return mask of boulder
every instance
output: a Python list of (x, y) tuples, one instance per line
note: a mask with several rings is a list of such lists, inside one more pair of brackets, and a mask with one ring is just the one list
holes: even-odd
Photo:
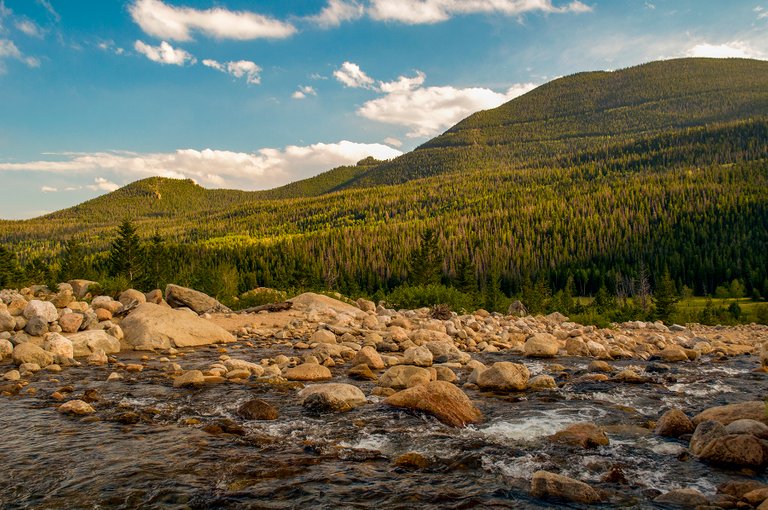
[(587, 484), (583, 482), (561, 475), (545, 471), (538, 471), (533, 474), (531, 485), (531, 495), (536, 498), (561, 500), (587, 504), (593, 504), (601, 502), (603, 498), (599, 492)]
[(308, 312), (313, 310), (322, 313), (326, 313), (332, 311), (338, 314), (346, 314), (353, 317), (362, 312), (357, 306), (351, 305), (324, 295), (312, 293), (305, 293), (288, 300), (293, 304), (293, 308), (302, 311)]
[(697, 425), (689, 444), (689, 449), (693, 455), (699, 456), (707, 445), (718, 438), (726, 435), (725, 427), (719, 422), (711, 420), (701, 422)]
[(40, 347), (30, 342), (26, 342), (18, 345), (14, 348), (12, 355), (13, 360), (16, 365), (20, 365), (30, 363), (36, 364), (41, 367), (45, 367), (52, 364), (54, 360), (53, 355), (44, 350)]
[(84, 415), (93, 414), (95, 411), (93, 407), (89, 404), (82, 400), (72, 400), (63, 404), (58, 407), (58, 411), (65, 414), (78, 415)]
[(72, 292), (71, 288), (64, 288), (55, 295), (50, 299), (51, 303), (57, 308), (65, 308), (71, 304), (75, 299)]
[(13, 344), (9, 340), (5, 339), (0, 339), (0, 361), (4, 358), (12, 355), (14, 348)]
[(249, 372), (249, 375), (252, 375), (256, 377), (259, 377), (263, 375), (265, 371), (264, 367), (256, 363), (250, 362), (244, 360), (236, 359), (229, 359), (224, 361), (224, 365), (227, 371), (243, 370)]
[(260, 399), (253, 399), (246, 402), (239, 407), (237, 411), (237, 415), (242, 418), (248, 420), (275, 420), (279, 418), (279, 412), (277, 408), (267, 402)]
[(76, 333), (80, 328), (83, 323), (84, 319), (83, 315), (79, 313), (66, 313), (59, 318), (59, 324), (61, 328), (63, 333)]
[(119, 295), (118, 300), (125, 308), (134, 303), (139, 304), (147, 302), (146, 295), (143, 293), (135, 289), (129, 289), (124, 291)]
[(41, 336), (48, 332), (48, 323), (45, 318), (38, 316), (34, 316), (28, 319), (24, 328), (24, 331), (31, 336)]
[(530, 357), (536, 357), (547, 358), (554, 357), (558, 354), (559, 348), (559, 341), (553, 335), (546, 333), (539, 333), (534, 335), (525, 342), (524, 349), (525, 356)]
[(231, 310), (217, 301), (216, 299), (196, 290), (172, 284), (167, 284), (165, 291), (165, 298), (169, 305), (174, 308), (187, 307), (199, 314), (208, 313), (224, 313), (231, 312)]
[(692, 422), (685, 413), (678, 409), (670, 409), (662, 415), (658, 421), (655, 429), (655, 433), (660, 436), (677, 438), (685, 434), (690, 434), (695, 430)]
[(609, 444), (609, 440), (603, 429), (594, 424), (590, 423), (577, 423), (569, 426), (550, 437), (551, 441), (567, 444), (584, 448), (595, 448), (599, 446), (605, 446)]
[(432, 375), (430, 371), (426, 369), (409, 365), (397, 365), (392, 367), (382, 374), (378, 382), (379, 386), (387, 388), (391, 388), (397, 390), (401, 390), (421, 384), (429, 383), (432, 379)]
[(376, 380), (377, 376), (371, 370), (368, 365), (364, 364), (359, 364), (351, 367), (347, 372), (347, 376), (352, 379), (359, 380)]
[(454, 385), (445, 381), (432, 381), (396, 393), (385, 399), (384, 403), (391, 406), (421, 411), (432, 415), (442, 422), (450, 426), (459, 427), (479, 422), (483, 419), (483, 415), (474, 405), (466, 394)]
[(768, 462), (768, 448), (761, 440), (750, 434), (728, 434), (716, 438), (706, 444), (700, 451), (698, 455), (700, 459), (711, 464), (758, 469), (765, 467)]
[(364, 312), (368, 313), (369, 312), (375, 312), (377, 306), (372, 301), (361, 298), (356, 301), (357, 306)]
[(292, 381), (314, 381), (327, 380), (332, 378), (332, 375), (329, 369), (325, 366), (314, 363), (305, 363), (295, 367), (289, 368), (285, 370), (284, 375), (285, 378)]
[(446, 341), (432, 341), (424, 343), (424, 347), (430, 350), (432, 354), (434, 362), (444, 363), (447, 362), (457, 362), (465, 364), (471, 361), (471, 357), (468, 353), (460, 351), (450, 339)]
[(489, 368), (481, 372), (477, 377), (477, 384), (481, 389), (501, 392), (518, 391), (522, 391), (526, 389), (530, 374), (526, 366), (510, 362), (496, 362)]
[(301, 390), (298, 395), (303, 406), (308, 409), (315, 412), (346, 412), (367, 402), (366, 398), (362, 391), (354, 385), (341, 383), (329, 383), (308, 386)]
[(74, 357), (83, 357), (102, 350), (106, 354), (115, 354), (120, 352), (121, 348), (120, 341), (116, 338), (103, 330), (90, 330), (67, 335), (67, 338), (72, 342), (74, 351)]
[(768, 439), (768, 425), (758, 421), (750, 419), (741, 419), (732, 422), (725, 427), (726, 433), (729, 434), (750, 434), (762, 439)]
[(658, 355), (660, 357), (666, 362), (670, 363), (675, 362), (681, 362), (688, 361), (689, 359), (684, 349), (678, 346), (669, 346), (661, 351)]
[(364, 364), (373, 370), (379, 370), (385, 368), (386, 365), (379, 354), (376, 349), (370, 346), (366, 346), (360, 349), (352, 361), (353, 366)]
[(125, 341), (132, 346), (150, 346), (161, 349), (188, 347), (220, 343), (235, 342), (235, 337), (224, 329), (206, 320), (189, 313), (165, 307), (151, 303), (143, 303), (134, 309), (121, 323)]
[(539, 374), (528, 381), (527, 388), (534, 390), (541, 390), (556, 389), (557, 385), (553, 377), (549, 375), (543, 374)]
[(74, 350), (73, 343), (67, 338), (57, 333), (49, 333), (44, 337), (43, 349), (49, 352), (55, 356), (59, 356), (65, 358), (65, 359), (74, 358)]
[(191, 387), (201, 386), (201, 385), (205, 384), (205, 377), (200, 370), (190, 370), (175, 378), (172, 385), (176, 388)]
[(336, 336), (333, 332), (325, 329), (319, 329), (310, 337), (309, 341), (312, 343), (335, 344), (338, 343)]
[(0, 310), (0, 332), (13, 332), (16, 326), (16, 322), (14, 318), (8, 311), (4, 310)]
[(123, 309), (123, 305), (118, 301), (113, 300), (110, 296), (98, 296), (92, 300), (91, 307), (94, 311), (98, 311), (100, 309), (108, 311), (111, 314), (117, 313)]
[(762, 401), (749, 401), (743, 403), (720, 406), (710, 408), (696, 415), (692, 420), (693, 424), (697, 425), (702, 422), (708, 420), (714, 420), (726, 425), (734, 421), (741, 419), (752, 419), (768, 424), (768, 412), (766, 412), (766, 403)]
[(58, 319), (58, 314), (55, 306), (50, 302), (37, 300), (29, 301), (23, 311), (23, 315), (28, 321), (34, 317), (39, 318), (46, 323), (52, 323)]
[(590, 352), (589, 348), (585, 342), (580, 338), (571, 337), (567, 339), (565, 347), (566, 351), (569, 356), (575, 356), (586, 357), (590, 356)]
[(98, 283), (94, 281), (87, 280), (81, 279), (75, 279), (67, 282), (71, 287), (74, 295), (77, 299), (83, 299), (87, 295), (91, 288), (98, 288)]
[(407, 349), (404, 353), (404, 364), (422, 367), (428, 367), (432, 365), (433, 359), (431, 351), (426, 346), (415, 346)]
[(680, 508), (691, 508), (704, 507), (709, 505), (709, 500), (699, 490), (688, 488), (682, 489), (674, 489), (655, 498), (653, 501), (658, 504)]
[(517, 300), (511, 303), (508, 309), (507, 314), (513, 316), (524, 317), (528, 315), (528, 311), (521, 301)]

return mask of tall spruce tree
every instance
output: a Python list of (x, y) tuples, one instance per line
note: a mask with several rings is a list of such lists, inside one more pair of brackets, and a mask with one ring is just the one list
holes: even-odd
[(427, 285), (440, 283), (442, 271), (441, 262), (439, 255), (438, 239), (436, 233), (433, 229), (428, 228), (421, 234), (419, 246), (411, 252), (408, 263), (408, 280), (411, 285)]
[(0, 243), (0, 288), (6, 288), (20, 285), (22, 278), (22, 272), (15, 253), (4, 246)]
[(667, 321), (676, 308), (676, 304), (680, 299), (674, 282), (670, 275), (669, 271), (665, 270), (656, 288), (652, 298), (655, 305), (655, 316), (662, 321)]
[(109, 263), (110, 275), (116, 277), (123, 277), (130, 283), (136, 281), (141, 275), (143, 267), (143, 253), (140, 239), (133, 224), (129, 220), (125, 220), (118, 228), (117, 233), (117, 237), (112, 244), (109, 256)]
[(157, 230), (149, 240), (145, 248), (144, 269), (141, 280), (141, 284), (144, 289), (149, 290), (163, 287), (164, 273), (164, 256), (163, 239)]
[(77, 237), (73, 237), (66, 242), (63, 252), (60, 273), (58, 278), (62, 281), (66, 281), (74, 279), (87, 279), (90, 274), (90, 269), (85, 259), (85, 251), (83, 245)]

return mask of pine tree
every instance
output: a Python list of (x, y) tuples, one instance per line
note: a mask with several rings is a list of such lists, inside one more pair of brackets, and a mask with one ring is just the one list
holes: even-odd
[(123, 277), (131, 284), (141, 276), (143, 262), (141, 242), (134, 226), (129, 220), (125, 220), (118, 228), (117, 234), (118, 236), (112, 244), (109, 256), (109, 260), (110, 276)]
[(474, 264), (471, 263), (469, 259), (463, 258), (459, 263), (457, 269), (456, 288), (463, 293), (470, 295), (475, 295), (478, 291), (478, 286)]
[(427, 285), (440, 283), (440, 279), (442, 271), (439, 255), (438, 239), (433, 229), (428, 228), (421, 234), (419, 246), (411, 252), (408, 263), (408, 282), (412, 285)]
[(603, 283), (598, 290), (592, 303), (593, 306), (599, 314), (603, 314), (616, 308), (616, 299), (608, 290), (607, 288)]
[(157, 230), (154, 235), (149, 239), (149, 243), (145, 246), (144, 271), (141, 281), (142, 287), (146, 290), (150, 290), (163, 287), (164, 279), (164, 258), (163, 239)]
[(486, 310), (490, 312), (499, 311), (501, 304), (501, 300), (503, 295), (501, 291), (501, 277), (497, 269), (491, 269), (488, 274), (484, 291), (484, 306)]
[(671, 277), (669, 271), (665, 270), (653, 296), (653, 300), (656, 309), (655, 314), (657, 318), (663, 321), (667, 321), (676, 308), (676, 304), (680, 299), (674, 282)]
[(90, 270), (85, 259), (85, 249), (78, 238), (74, 237), (66, 242), (63, 252), (60, 272), (58, 277), (62, 281), (66, 281), (74, 279), (81, 279), (88, 278)]
[(22, 272), (15, 254), (0, 243), (0, 288), (4, 288), (21, 285)]

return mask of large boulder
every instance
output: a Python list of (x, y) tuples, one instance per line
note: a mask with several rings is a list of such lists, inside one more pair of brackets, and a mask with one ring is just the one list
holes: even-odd
[(404, 364), (422, 367), (428, 367), (432, 365), (433, 360), (433, 356), (430, 350), (424, 346), (415, 346), (407, 349), (404, 353)]
[(540, 357), (545, 358), (554, 357), (558, 354), (559, 348), (559, 341), (553, 335), (546, 333), (539, 333), (534, 335), (525, 342), (524, 349), (525, 356), (530, 357)]
[(691, 433), (695, 430), (691, 421), (685, 413), (679, 409), (670, 409), (662, 415), (656, 425), (655, 432), (658, 436), (678, 438), (682, 435)]
[(52, 323), (58, 319), (58, 314), (55, 306), (51, 302), (38, 300), (29, 301), (23, 311), (23, 315), (28, 321), (34, 317), (36, 317), (47, 323)]
[(683, 508), (693, 508), (706, 507), (710, 504), (708, 498), (699, 491), (691, 488), (685, 488), (681, 489), (674, 489), (655, 498), (653, 501), (666, 507)]
[(371, 370), (379, 370), (385, 368), (385, 364), (380, 355), (376, 350), (376, 349), (370, 346), (365, 346), (358, 352), (352, 361), (352, 365), (354, 366), (363, 364), (368, 366)]
[(353, 385), (341, 383), (329, 383), (308, 386), (301, 390), (298, 395), (303, 406), (308, 409), (315, 412), (346, 412), (367, 402), (365, 395), (360, 389)]
[(593, 504), (601, 502), (603, 498), (599, 492), (587, 484), (583, 482), (561, 475), (545, 471), (538, 471), (533, 474), (531, 485), (531, 495), (536, 498), (561, 500), (587, 504)]
[(84, 315), (80, 313), (66, 313), (59, 318), (59, 324), (61, 328), (64, 333), (76, 333), (80, 328), (83, 323), (84, 319)]
[(16, 326), (16, 322), (14, 318), (8, 311), (4, 310), (0, 310), (0, 332), (13, 332)]
[(41, 367), (45, 367), (53, 363), (54, 359), (53, 355), (31, 342), (27, 342), (19, 344), (15, 347), (12, 356), (13, 360), (16, 365), (20, 365), (30, 363), (39, 365)]
[(49, 333), (44, 337), (43, 349), (49, 352), (55, 356), (59, 356), (67, 359), (74, 358), (74, 352), (73, 343), (67, 338), (57, 333)]
[(768, 415), (766, 403), (762, 401), (750, 401), (742, 403), (719, 406), (710, 408), (696, 415), (692, 420), (693, 424), (697, 425), (702, 422), (708, 420), (714, 420), (726, 425), (734, 421), (741, 419), (753, 419), (768, 424)]
[(294, 367), (286, 369), (283, 375), (287, 379), (293, 381), (314, 381), (327, 380), (332, 378), (331, 371), (325, 366), (314, 363), (305, 363)]
[(68, 335), (66, 336), (72, 343), (74, 351), (74, 357), (83, 357), (88, 356), (95, 352), (102, 351), (106, 354), (115, 354), (120, 352), (121, 346), (119, 339), (109, 334), (103, 330), (90, 330)]
[(432, 379), (432, 373), (428, 369), (407, 365), (396, 365), (387, 370), (379, 379), (378, 386), (400, 390), (408, 388), (421, 384), (429, 383)]
[(761, 440), (750, 434), (728, 434), (717, 438), (707, 443), (698, 455), (700, 459), (712, 464), (739, 467), (745, 467), (757, 469), (764, 467), (768, 464), (768, 447)]
[(206, 320), (187, 312), (176, 310), (151, 303), (144, 303), (137, 306), (121, 323), (125, 342), (134, 347), (141, 346), (149, 346), (161, 349), (188, 347), (220, 343), (235, 342), (235, 337), (224, 329)]
[(445, 381), (434, 381), (420, 385), (395, 393), (387, 398), (384, 403), (392, 406), (421, 411), (433, 415), (442, 422), (450, 426), (459, 427), (479, 422), (483, 419), (482, 413), (474, 405), (466, 394), (454, 385)]
[(496, 362), (489, 368), (481, 372), (477, 378), (477, 385), (482, 389), (501, 392), (518, 391), (522, 391), (526, 389), (530, 374), (526, 366), (510, 362)]
[(174, 308), (187, 307), (199, 314), (207, 313), (228, 312), (232, 311), (223, 305), (214, 298), (193, 289), (187, 288), (172, 284), (168, 284), (165, 290), (165, 298), (169, 305)]
[(287, 300), (293, 304), (293, 308), (302, 311), (308, 312), (313, 310), (322, 313), (332, 311), (338, 314), (345, 314), (353, 317), (363, 313), (357, 306), (351, 305), (324, 295), (312, 293), (305, 293)]
[(721, 423), (713, 420), (707, 420), (698, 424), (689, 443), (689, 449), (693, 455), (697, 456), (712, 442), (720, 437), (727, 435), (725, 428)]
[(128, 307), (129, 305), (133, 305), (133, 303), (140, 304), (148, 301), (147, 300), (145, 294), (135, 289), (128, 289), (119, 294), (118, 300), (123, 306)]

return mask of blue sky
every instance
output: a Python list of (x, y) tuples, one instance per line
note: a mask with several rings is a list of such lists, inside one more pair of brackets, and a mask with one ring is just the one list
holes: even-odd
[(27, 218), (73, 205), (150, 175), (191, 178), (203, 186), (264, 190), (372, 155), (387, 159), (417, 146), (477, 110), (495, 107), (551, 79), (581, 71), (616, 69), (663, 58), (702, 56), (768, 58), (768, 1), (762, 0), (201, 0), (0, 0), (0, 219)]

